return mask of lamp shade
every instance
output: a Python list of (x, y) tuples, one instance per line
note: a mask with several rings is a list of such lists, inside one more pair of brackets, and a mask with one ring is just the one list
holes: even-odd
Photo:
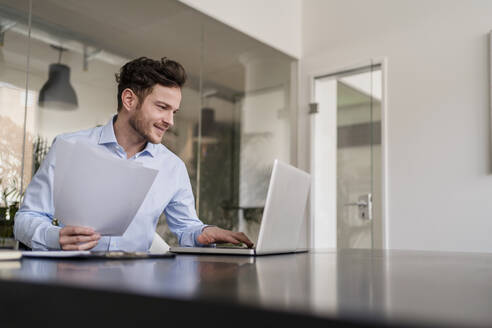
[(70, 83), (70, 68), (66, 65), (57, 63), (49, 65), (49, 77), (47, 81), (40, 90), (38, 102), (39, 106), (48, 108), (68, 110), (75, 110), (78, 106), (78, 102), (76, 94)]
[(214, 136), (215, 128), (215, 114), (214, 109), (210, 108), (203, 108), (202, 111), (202, 137), (210, 137)]
[[(201, 112), (202, 117), (201, 122), (202, 122), (201, 131), (201, 144), (214, 144), (219, 142), (216, 136), (216, 128), (217, 130), (215, 119), (215, 113), (214, 109), (205, 107), (207, 108), (202, 108)], [(197, 141), (198, 139), (198, 135), (199, 127), (197, 122), (194, 131), (194, 140)]]

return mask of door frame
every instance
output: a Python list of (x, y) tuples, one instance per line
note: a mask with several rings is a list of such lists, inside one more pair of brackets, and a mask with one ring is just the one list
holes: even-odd
[[(309, 75), (309, 81), (310, 103), (315, 102), (315, 80), (324, 76), (333, 75), (346, 71), (353, 70), (373, 65), (381, 65), (382, 86), (381, 109), (381, 216), (381, 245), (374, 245), (375, 248), (389, 249), (389, 240), (388, 181), (388, 93), (388, 61), (387, 57), (381, 57), (350, 64), (345, 66), (339, 66), (332, 69), (325, 70)], [(337, 178), (335, 170), (329, 175), (335, 180), (333, 194), (336, 198), (329, 201), (334, 201), (334, 213), (330, 214), (335, 216), (331, 219), (328, 225), (316, 222), (315, 191), (314, 184), (311, 184), (311, 188), (309, 225), (310, 229), (309, 234), (309, 247), (314, 250), (326, 248), (337, 248), (337, 225), (336, 184)], [(310, 170), (313, 181), (316, 179), (314, 168), (314, 147), (315, 115), (310, 114), (310, 162)], [(324, 241), (316, 240), (316, 234), (324, 236), (329, 239)], [(332, 152), (330, 159), (336, 164), (336, 152)], [(336, 129), (336, 121), (331, 124), (330, 129)], [(316, 231), (317, 227), (323, 231)]]

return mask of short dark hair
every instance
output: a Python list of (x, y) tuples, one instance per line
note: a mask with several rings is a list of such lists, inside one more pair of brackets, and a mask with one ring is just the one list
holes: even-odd
[(154, 85), (159, 84), (166, 87), (172, 87), (181, 88), (186, 81), (187, 76), (183, 66), (177, 62), (164, 57), (159, 60), (155, 60), (145, 57), (140, 57), (129, 62), (122, 66), (119, 73), (115, 75), (118, 86), (118, 92), (117, 96), (118, 104), (118, 113), (122, 107), (121, 94), (127, 88), (131, 89), (137, 96), (140, 104), (144, 101), (145, 97), (152, 92)]

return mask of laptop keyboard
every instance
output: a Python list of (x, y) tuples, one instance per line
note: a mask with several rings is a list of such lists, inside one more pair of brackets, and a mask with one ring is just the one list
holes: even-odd
[(247, 245), (242, 243), (238, 245), (226, 243), (224, 244), (216, 244), (216, 247), (214, 248), (237, 249), (248, 249)]

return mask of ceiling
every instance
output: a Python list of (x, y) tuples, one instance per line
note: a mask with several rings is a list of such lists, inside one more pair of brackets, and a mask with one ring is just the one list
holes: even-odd
[[(165, 56), (176, 60), (183, 64), (189, 74), (191, 87), (198, 88), (199, 75), (203, 76), (204, 88), (207, 84), (216, 89), (222, 89), (229, 93), (243, 93), (245, 86), (245, 70), (239, 59), (241, 55), (265, 51), (285, 60), (291, 58), (238, 31), (231, 28), (175, 0), (100, 0), (33, 0), (32, 17), (33, 29), (43, 30), (65, 45), (76, 40), (80, 46), (84, 44), (94, 49), (102, 49), (106, 52), (127, 59), (143, 56), (158, 58)], [(27, 23), (28, 0), (0, 0), (0, 13), (7, 13)]]

